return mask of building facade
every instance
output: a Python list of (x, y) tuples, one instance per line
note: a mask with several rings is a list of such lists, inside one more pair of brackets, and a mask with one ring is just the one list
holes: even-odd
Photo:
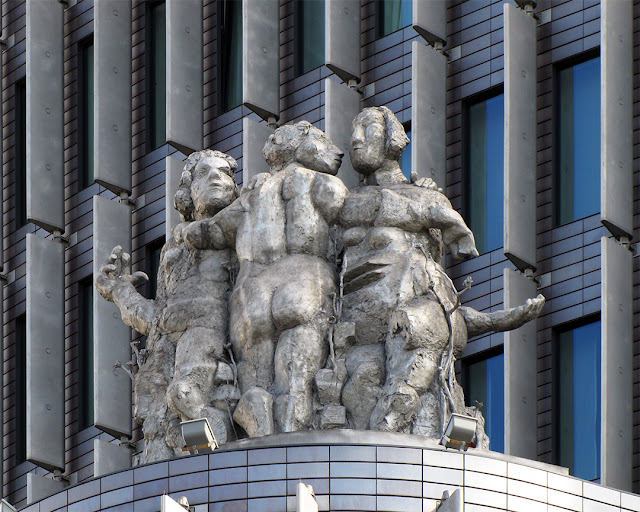
[[(131, 383), (125, 371), (112, 372), (113, 363), (131, 358), (130, 340), (143, 342), (94, 291), (92, 277), (117, 243), (131, 252), (133, 269), (155, 274), (161, 247), (178, 219), (172, 204), (186, 153), (206, 147), (226, 152), (239, 161), (238, 184), (267, 169), (260, 148), (275, 126), (306, 119), (325, 131), (346, 153), (352, 117), (363, 107), (387, 105), (404, 125), (412, 141), (401, 160), (407, 176), (433, 177), (474, 231), (481, 256), (463, 263), (446, 262), (458, 288), (469, 275), (475, 282), (462, 301), (478, 310), (495, 311), (543, 293), (548, 301), (538, 321), (513, 333), (489, 335), (470, 341), (458, 369), (469, 403), (482, 402), (493, 450), (569, 468), (571, 475), (635, 493), (640, 490), (637, 264), (634, 242), (637, 237), (637, 96), (638, 54), (634, 41), (640, 4), (631, 1), (541, 0), (535, 6), (501, 0), (168, 0), (164, 2), (133, 0), (4, 0), (2, 4), (3, 234), (3, 497), (16, 506), (27, 505), (28, 484), (37, 487), (40, 476), (61, 486), (104, 474), (111, 448), (127, 451), (141, 436), (131, 419)], [(350, 188), (359, 184), (347, 157), (339, 174)], [(151, 298), (155, 291), (152, 279), (144, 292)]]

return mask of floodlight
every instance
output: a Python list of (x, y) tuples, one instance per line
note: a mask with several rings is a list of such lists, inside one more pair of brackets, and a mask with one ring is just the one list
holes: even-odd
[(186, 447), (181, 450), (188, 451), (192, 454), (197, 453), (210, 453), (219, 446), (207, 418), (201, 418), (199, 419), (185, 421), (180, 423), (183, 437), (185, 441)]
[(476, 448), (476, 445), (473, 441), (475, 436), (477, 424), (477, 418), (453, 413), (451, 416), (448, 424), (440, 443), (447, 448), (454, 448), (460, 451), (466, 451), (468, 447)]
[(0, 502), (0, 512), (16, 512), (16, 509), (5, 500), (6, 499), (1, 499)]

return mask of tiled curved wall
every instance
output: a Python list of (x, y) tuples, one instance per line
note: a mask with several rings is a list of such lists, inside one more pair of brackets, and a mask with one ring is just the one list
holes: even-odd
[(23, 510), (30, 512), (89, 512), (93, 511), (126, 512), (159, 512), (160, 496), (166, 493), (175, 498), (187, 496), (191, 505), (208, 504), (208, 512), (282, 512), (295, 509), (296, 484), (301, 480), (313, 486), (321, 510), (333, 510), (431, 512), (435, 510), (444, 490), (464, 489), (465, 512), (494, 512), (498, 510), (537, 512), (632, 512), (640, 512), (640, 496), (613, 490), (567, 476), (562, 468), (490, 452), (470, 451), (464, 454), (444, 450), (433, 441), (409, 435), (346, 431), (318, 431), (277, 435), (266, 438), (232, 443), (210, 455), (199, 455), (139, 467), (108, 475), (67, 489)]

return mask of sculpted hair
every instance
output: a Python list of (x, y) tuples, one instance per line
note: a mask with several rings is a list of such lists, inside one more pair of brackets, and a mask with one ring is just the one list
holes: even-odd
[(276, 171), (282, 170), (287, 164), (295, 159), (295, 152), (305, 139), (313, 125), (306, 121), (301, 121), (297, 123), (283, 126), (276, 129), (274, 133), (270, 135), (266, 142), (262, 153), (271, 170)]
[(386, 140), (385, 147), (387, 156), (394, 160), (398, 160), (409, 142), (409, 139), (402, 125), (390, 109), (384, 106), (379, 107), (374, 107), (383, 115), (385, 124)]
[(193, 172), (198, 162), (204, 158), (220, 158), (225, 160), (229, 163), (230, 167), (228, 174), (233, 178), (238, 166), (237, 161), (232, 157), (219, 151), (207, 149), (193, 153), (188, 157), (182, 173), (178, 189), (174, 198), (174, 204), (181, 217), (182, 222), (194, 221), (193, 215), (195, 207), (191, 194), (191, 186), (193, 179)]

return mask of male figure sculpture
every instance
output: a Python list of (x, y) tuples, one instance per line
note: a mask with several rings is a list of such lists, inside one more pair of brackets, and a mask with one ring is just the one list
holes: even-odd
[(192, 250), (184, 244), (183, 233), (193, 221), (209, 218), (233, 202), (238, 193), (233, 174), (238, 165), (233, 158), (217, 151), (205, 150), (193, 154), (188, 158), (175, 199), (175, 204), (184, 222), (176, 227), (162, 250), (156, 299), (145, 299), (134, 287), (147, 277), (142, 273), (130, 274), (130, 257), (117, 246), (96, 278), (96, 287), (105, 299), (115, 302), (120, 309), (125, 323), (147, 337), (146, 356), (134, 378), (136, 420), (142, 424), (145, 441), (144, 463), (173, 457), (175, 450), (183, 445), (177, 424), (179, 420), (208, 418), (218, 442), (222, 444), (233, 437), (231, 414), (240, 395), (234, 385), (235, 373), (227, 347), (228, 317), (228, 296), (230, 292), (230, 275), (235, 264), (235, 256), (231, 250)]
[[(365, 108), (354, 120), (350, 151), (353, 167), (366, 178), (366, 185), (353, 190), (346, 200), (340, 218), (344, 231), (343, 287), (342, 322), (355, 323), (355, 345), (346, 352), (345, 364), (349, 376), (341, 395), (351, 426), (363, 429), (369, 428), (417, 433), (440, 437), (443, 410), (433, 416), (440, 404), (427, 403), (426, 394), (432, 387), (439, 368), (446, 367), (447, 380), (452, 371), (453, 358), (461, 354), (468, 337), (492, 331), (513, 329), (536, 317), (545, 301), (541, 296), (522, 307), (502, 312), (486, 314), (460, 306), (457, 291), (440, 265), (443, 244), (459, 259), (477, 255), (473, 235), (462, 219), (431, 180), (424, 179), (410, 185), (400, 170), (398, 160), (408, 141), (404, 130), (391, 111), (385, 107)], [(434, 383), (446, 394), (448, 411), (456, 407), (448, 381)]]
[(348, 191), (335, 175), (341, 163), (342, 153), (322, 132), (305, 121), (279, 128), (269, 138), (262, 152), (272, 172), (258, 175), (244, 187), (239, 200), (213, 218), (190, 226), (187, 240), (197, 248), (236, 248), (240, 269), (230, 305), (230, 337), (238, 362), (239, 383), (242, 395), (233, 418), (252, 437), (283, 431), (303, 430), (310, 427), (313, 419), (312, 395), (314, 375), (325, 363), (328, 350), (327, 336), (336, 290), (336, 272), (329, 262), (331, 241), (329, 227), (337, 218)]

